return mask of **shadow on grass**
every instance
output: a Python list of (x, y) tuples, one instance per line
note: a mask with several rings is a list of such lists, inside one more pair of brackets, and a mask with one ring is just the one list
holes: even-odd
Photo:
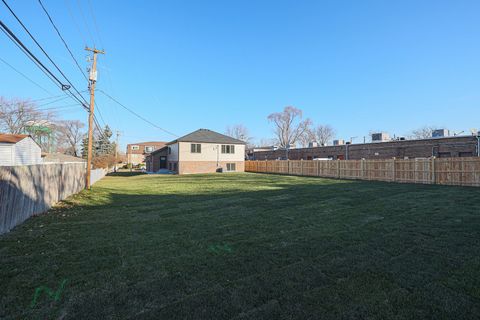
[[(400, 314), (406, 318), (474, 318), (480, 315), (478, 287), (480, 276), (477, 271), (480, 266), (480, 245), (475, 239), (480, 239), (479, 189), (346, 181), (265, 175), (207, 175), (182, 177), (173, 176), (159, 179), (158, 187), (145, 186), (144, 194), (139, 194), (138, 185), (146, 182), (142, 178), (111, 180), (123, 193), (97, 189), (93, 192), (86, 192), (47, 215), (32, 219), (0, 241), (0, 289), (9, 293), (0, 299), (0, 318), (34, 318), (59, 317), (72, 318), (198, 319), (353, 318), (394, 318)], [(35, 309), (26, 308), (37, 285), (55, 287), (62, 279), (70, 279), (61, 300), (54, 303), (46, 297), (39, 299)], [(129, 192), (131, 186), (138, 188)]]
[(128, 177), (141, 175), (145, 175), (146, 173), (138, 171), (131, 171), (133, 172), (125, 171), (120, 171), (118, 172), (112, 172), (107, 174), (107, 176), (125, 177)]

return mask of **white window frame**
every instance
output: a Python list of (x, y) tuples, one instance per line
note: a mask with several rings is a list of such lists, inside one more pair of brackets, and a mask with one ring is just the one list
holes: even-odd
[[(236, 163), (227, 163), (226, 166), (226, 171), (229, 172), (235, 172), (236, 170)], [(233, 170), (232, 168), (233, 166)]]
[(139, 145), (132, 145), (131, 148), (132, 151), (136, 151), (140, 149)]

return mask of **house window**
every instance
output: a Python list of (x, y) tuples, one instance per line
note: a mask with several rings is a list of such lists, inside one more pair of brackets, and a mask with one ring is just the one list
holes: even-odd
[(222, 145), (221, 148), (221, 153), (224, 154), (234, 154), (235, 152), (235, 146), (233, 145)]
[(236, 164), (234, 163), (227, 163), (226, 166), (226, 171), (236, 171)]
[(201, 144), (191, 144), (191, 153), (201, 153)]
[(150, 153), (150, 152), (154, 151), (152, 146), (145, 146), (145, 152)]
[(168, 154), (171, 154), (172, 150), (171, 151), (171, 147), (168, 147)]
[(177, 163), (173, 163), (173, 171), (177, 171)]
[(131, 145), (131, 150), (139, 150), (139, 146), (137, 145), (133, 145), (132, 147)]

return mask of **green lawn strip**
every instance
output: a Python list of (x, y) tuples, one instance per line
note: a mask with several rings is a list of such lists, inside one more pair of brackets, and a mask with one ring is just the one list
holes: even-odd
[[(478, 263), (475, 259), (480, 253), (479, 189), (365, 182), (253, 174), (161, 176), (156, 175), (110, 176), (95, 184), (93, 190), (72, 197), (45, 215), (33, 218), (0, 239), (1, 279), (0, 318), (44, 318), (49, 317), (90, 318), (207, 318), (292, 318), (292, 314), (309, 319), (320, 313), (326, 318), (409, 318), (426, 315), (431, 312), (440, 318), (454, 314), (465, 317), (478, 315)], [(55, 290), (64, 279), (68, 279), (59, 299), (52, 299), (48, 294), (38, 297), (35, 308), (29, 307), (36, 289), (42, 286)], [(441, 294), (429, 300), (435, 289)]]

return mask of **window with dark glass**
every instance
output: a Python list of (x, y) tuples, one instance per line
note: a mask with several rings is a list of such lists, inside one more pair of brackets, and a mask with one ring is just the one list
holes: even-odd
[(191, 144), (191, 153), (201, 153), (201, 144)]
[(224, 154), (234, 154), (235, 152), (235, 146), (233, 145), (222, 145), (221, 148), (221, 152)]

